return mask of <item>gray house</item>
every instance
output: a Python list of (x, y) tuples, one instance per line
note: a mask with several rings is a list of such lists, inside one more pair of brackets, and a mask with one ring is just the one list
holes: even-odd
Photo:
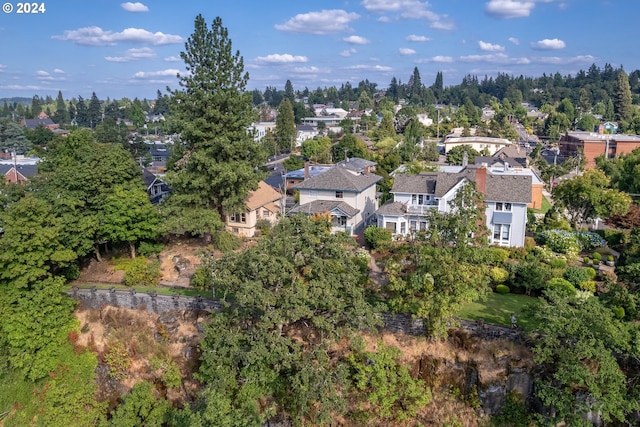
[(484, 165), (470, 165), (458, 172), (434, 172), (411, 175), (402, 174), (396, 175), (392, 189), (393, 199), (376, 211), (377, 226), (390, 229), (394, 235), (406, 237), (419, 230), (425, 230), (428, 226), (427, 216), (430, 211), (435, 209), (443, 213), (450, 212), (450, 204), (457, 192), (466, 182), (474, 182), (478, 191), (484, 196), (485, 208), (485, 222), (489, 232), (490, 244), (519, 247), (524, 246), (527, 217), (527, 204), (531, 202), (532, 192), (531, 176), (503, 174), (495, 170), (490, 170)]

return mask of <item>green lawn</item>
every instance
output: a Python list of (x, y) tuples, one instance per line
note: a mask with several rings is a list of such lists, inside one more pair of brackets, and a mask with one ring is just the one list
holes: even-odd
[[(147, 293), (151, 291), (156, 291), (158, 295), (170, 295), (177, 294), (183, 296), (195, 296), (199, 295), (205, 298), (211, 298), (211, 291), (203, 291), (191, 288), (172, 288), (157, 286), (159, 287), (149, 287), (135, 286), (134, 288), (136, 292), (143, 293)], [(116, 284), (112, 285), (104, 284), (74, 284), (69, 286), (69, 291), (74, 286), (83, 289), (91, 289), (94, 285), (98, 289), (108, 290), (113, 286), (116, 290), (125, 291), (132, 289), (124, 285)]]
[(536, 298), (518, 294), (499, 294), (492, 291), (484, 301), (478, 301), (465, 305), (458, 314), (460, 318), (472, 320), (484, 319), (484, 322), (509, 327), (511, 323), (510, 318), (513, 312), (517, 319), (518, 326), (522, 327), (525, 331), (529, 331), (535, 328), (532, 320), (526, 316), (524, 308), (531, 303), (536, 301)]
[(546, 213), (550, 208), (551, 210), (551, 205), (547, 198), (543, 195), (542, 198), (542, 204), (541, 209), (537, 210), (534, 210), (534, 213), (542, 214), (546, 214)]

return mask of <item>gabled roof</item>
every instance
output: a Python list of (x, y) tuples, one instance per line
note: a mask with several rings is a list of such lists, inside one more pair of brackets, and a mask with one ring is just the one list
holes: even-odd
[(485, 201), (497, 201), (515, 203), (531, 203), (532, 176), (528, 174), (495, 174), (485, 167), (476, 165), (470, 165), (456, 173), (439, 172), (435, 173), (422, 173), (418, 175), (406, 175), (400, 174), (396, 175), (391, 192), (398, 193), (433, 194), (435, 198), (442, 198), (457, 185), (464, 180), (476, 183), (476, 175), (480, 169), (484, 168), (486, 172), (486, 182), (484, 196)]
[[(31, 178), (37, 174), (37, 165), (23, 164), (17, 164), (17, 173), (27, 178)], [(5, 175), (14, 169), (14, 164), (0, 164), (0, 174)]]
[(355, 174), (340, 166), (336, 166), (321, 174), (307, 179), (296, 187), (298, 189), (321, 190), (347, 191), (350, 192), (360, 192), (375, 184), (383, 178), (374, 174)]
[(368, 168), (374, 167), (378, 164), (375, 162), (360, 158), (354, 157), (356, 158), (348, 158), (345, 160), (341, 161), (336, 164), (338, 166), (344, 167), (352, 171), (361, 172)]
[(260, 181), (258, 185), (258, 189), (251, 192), (245, 201), (245, 204), (248, 210), (254, 210), (269, 204), (277, 201), (281, 199), (281, 194), (272, 187), (263, 181)]
[(421, 173), (417, 175), (399, 174), (395, 176), (393, 185), (391, 191), (393, 193), (405, 193), (428, 194), (434, 194), (435, 190), (438, 173)]
[(34, 129), (40, 126), (46, 127), (51, 126), (57, 126), (50, 118), (46, 117), (45, 118), (27, 119), (24, 120), (24, 126), (29, 129)]
[(320, 214), (328, 212), (340, 211), (350, 217), (354, 216), (360, 211), (352, 207), (346, 202), (334, 200), (315, 200), (302, 205), (298, 205), (291, 209), (290, 213), (294, 214), (299, 213), (312, 214)]

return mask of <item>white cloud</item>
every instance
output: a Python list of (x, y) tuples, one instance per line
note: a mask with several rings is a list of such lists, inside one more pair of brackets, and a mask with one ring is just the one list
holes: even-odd
[(5, 90), (14, 90), (23, 91), (21, 90), (30, 91), (34, 91), (49, 90), (50, 88), (42, 86), (32, 85), (0, 85), (0, 89)]
[(276, 30), (299, 33), (307, 33), (321, 35), (350, 31), (349, 23), (356, 20), (361, 16), (356, 13), (350, 13), (340, 9), (334, 9), (330, 10), (325, 10), (296, 15), (285, 23), (275, 25)]
[(132, 2), (121, 3), (121, 7), (125, 10), (129, 12), (148, 12), (149, 8), (145, 5), (143, 3), (137, 2), (134, 3)]
[(269, 54), (271, 55), (257, 57), (255, 60), (257, 63), (270, 64), (279, 64), (307, 62), (308, 58), (305, 56), (296, 56), (289, 54)]
[(63, 77), (56, 77), (52, 76), (49, 72), (43, 70), (40, 70), (36, 71), (36, 78), (40, 81), (44, 82), (51, 81), (62, 81), (66, 79)]
[(342, 39), (346, 42), (352, 44), (360, 45), (364, 45), (369, 43), (371, 42), (367, 39), (363, 37), (355, 35), (353, 35)]
[(156, 55), (153, 49), (148, 48), (134, 48), (130, 49), (125, 52), (124, 56), (115, 57), (111, 56), (105, 57), (106, 60), (112, 62), (128, 62), (141, 59), (146, 59), (155, 57)]
[(567, 57), (543, 57), (535, 58), (536, 62), (547, 64), (563, 65), (570, 64), (581, 63), (588, 64), (592, 64), (598, 61), (598, 58), (591, 55), (579, 55), (581, 56)]
[(515, 45), (519, 45), (520, 43), (520, 42), (517, 38), (513, 37), (509, 37), (508, 40), (510, 42)]
[(406, 37), (406, 40), (412, 42), (426, 42), (431, 40), (429, 37), (417, 35), (410, 35)]
[(439, 55), (434, 57), (430, 59), (434, 62), (443, 63), (452, 63), (454, 60), (454, 58), (450, 56), (443, 56)]
[(294, 67), (292, 71), (296, 73), (305, 74), (307, 74), (328, 73), (330, 71), (326, 69), (321, 69), (315, 66), (311, 66), (309, 67)]
[(502, 46), (497, 44), (492, 44), (487, 42), (481, 41), (478, 42), (480, 48), (482, 51), (497, 52), (501, 52), (505, 50), (506, 49)]
[(175, 56), (169, 56), (164, 58), (164, 61), (169, 62), (177, 62), (181, 61), (181, 58), (179, 56)]
[(389, 17), (385, 16), (382, 16), (377, 19), (377, 22), (386, 23), (392, 22), (391, 21), (391, 19)]
[(491, 0), (485, 5), (485, 10), (487, 14), (493, 17), (501, 19), (507, 19), (525, 17), (529, 16), (532, 10), (535, 6), (535, 1), (509, 0)]
[(57, 68), (56, 67), (53, 71), (54, 73), (61, 74), (65, 74), (64, 70)]
[(450, 30), (456, 27), (453, 22), (449, 21), (447, 15), (440, 15), (431, 11), (429, 3), (425, 1), (413, 0), (362, 0), (362, 4), (365, 9), (377, 13), (385, 14), (390, 13), (397, 13), (401, 18), (408, 19), (426, 19), (431, 22), (430, 26), (435, 29)]
[(416, 51), (414, 49), (406, 48), (400, 48), (399, 51), (400, 55), (405, 56), (412, 55), (416, 54)]
[(47, 72), (42, 70), (38, 70), (36, 73), (37, 76), (42, 77), (50, 76), (51, 75)]
[(531, 43), (531, 48), (538, 50), (556, 50), (565, 48), (566, 46), (565, 42), (556, 38), (554, 39), (546, 39)]
[(351, 48), (346, 50), (345, 50), (340, 53), (340, 55), (344, 57), (348, 57), (358, 52), (357, 51), (355, 48)]
[(348, 69), (353, 70), (360, 70), (379, 71), (392, 71), (393, 69), (392, 67), (379, 65), (356, 65), (352, 66), (346, 68)]
[(175, 69), (166, 69), (164, 70), (147, 72), (141, 71), (135, 73), (133, 77), (141, 79), (147, 78), (158, 77), (167, 77), (169, 76), (174, 77), (182, 71)]
[(0, 72), (2, 72), (6, 69), (6, 65), (2, 64), (0, 64)]
[(75, 30), (66, 30), (63, 35), (55, 35), (51, 37), (58, 40), (71, 41), (79, 45), (102, 46), (115, 45), (120, 42), (127, 42), (148, 43), (154, 45), (161, 45), (178, 43), (183, 41), (182, 37), (177, 35), (165, 34), (161, 32), (157, 32), (153, 33), (144, 29), (128, 28), (120, 32), (108, 31), (96, 26), (91, 27), (86, 27)]

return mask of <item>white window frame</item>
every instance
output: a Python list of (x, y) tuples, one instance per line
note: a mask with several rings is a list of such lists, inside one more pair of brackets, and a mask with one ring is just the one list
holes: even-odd
[(495, 205), (495, 211), (507, 212), (511, 212), (512, 210), (512, 203), (506, 202), (496, 202)]
[(509, 244), (511, 235), (511, 224), (493, 224), (492, 242), (500, 244)]

